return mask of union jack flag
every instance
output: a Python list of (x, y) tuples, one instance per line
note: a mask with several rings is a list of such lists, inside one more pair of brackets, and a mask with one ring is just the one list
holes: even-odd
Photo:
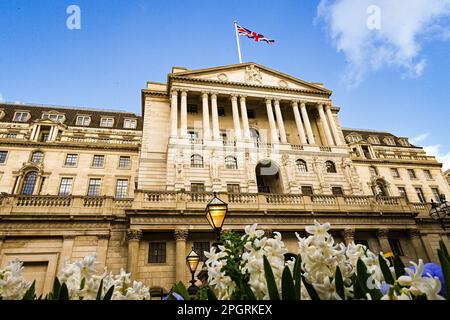
[(272, 44), (275, 43), (275, 40), (270, 39), (261, 34), (258, 33), (245, 28), (239, 25), (236, 25), (237, 29), (239, 35), (243, 36), (247, 36), (248, 38), (253, 39), (257, 42), (264, 41), (268, 43), (268, 44)]

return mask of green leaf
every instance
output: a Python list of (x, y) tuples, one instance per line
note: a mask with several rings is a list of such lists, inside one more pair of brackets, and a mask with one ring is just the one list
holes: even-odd
[(296, 300), (301, 300), (301, 255), (298, 255), (295, 261), (293, 273), (294, 283), (295, 296)]
[(36, 297), (35, 292), (35, 285), (36, 281), (35, 280), (26, 292), (22, 299), (23, 300), (35, 300)]
[(111, 300), (114, 292), (115, 287), (114, 285), (110, 287), (109, 290), (108, 290), (103, 298), (104, 301), (108, 301)]
[(387, 264), (384, 258), (380, 253), (378, 258), (380, 267), (385, 280), (387, 284), (394, 285), (395, 281), (395, 280), (388, 265)]
[(447, 300), (450, 300), (450, 262), (446, 257), (445, 252), (444, 252), (440, 249), (438, 249), (438, 255), (442, 269), (445, 285), (446, 290)]
[[(103, 287), (103, 278), (100, 283), (99, 288), (96, 299), (97, 301), (101, 300), (101, 298)], [(84, 278), (83, 279), (84, 281)]]
[(69, 300), (69, 295), (67, 286), (64, 282), (61, 286), (59, 298), (58, 300), (62, 301), (66, 301)]
[(397, 254), (394, 258), (394, 266), (396, 277), (397, 279), (405, 274), (405, 267), (403, 263), (398, 255)]
[(307, 281), (303, 275), (302, 276), (302, 280), (305, 287), (312, 301), (313, 300), (320, 300), (320, 298), (317, 293), (313, 286), (309, 283)]
[(343, 281), (342, 274), (339, 267), (336, 268), (335, 277), (335, 285), (337, 294), (343, 299), (341, 300), (345, 300), (345, 290)]
[(286, 266), (283, 271), (282, 278), (282, 300), (296, 300), (296, 297), (294, 283), (290, 269)]
[(264, 262), (264, 266), (265, 276), (267, 284), (270, 300), (280, 300), (279, 294), (271, 266), (266, 256), (263, 257)]

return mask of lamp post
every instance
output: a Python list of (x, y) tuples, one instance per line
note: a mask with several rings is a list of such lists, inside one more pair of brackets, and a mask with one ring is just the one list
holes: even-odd
[(191, 273), (192, 278), (190, 282), (191, 286), (188, 288), (188, 292), (190, 296), (194, 296), (197, 294), (198, 288), (195, 284), (196, 282), (195, 277), (195, 273), (198, 267), (200, 260), (200, 258), (193, 248), (191, 252), (186, 258), (186, 262), (189, 269)]
[(228, 211), (228, 205), (217, 197), (217, 193), (215, 191), (214, 196), (207, 206), (205, 211), (206, 217), (208, 222), (216, 233), (217, 242), (212, 245), (217, 248), (221, 243), (221, 233), (222, 227)]
[(449, 202), (446, 201), (445, 195), (440, 195), (440, 202), (438, 203), (434, 202), (434, 200), (431, 201), (431, 206), (430, 214), (431, 218), (432, 218), (440, 223), (443, 230), (446, 230), (445, 225), (445, 218), (450, 215), (450, 206)]

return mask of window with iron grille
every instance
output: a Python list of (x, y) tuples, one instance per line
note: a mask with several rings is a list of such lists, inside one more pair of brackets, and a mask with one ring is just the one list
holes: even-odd
[(302, 195), (307, 196), (312, 196), (314, 194), (313, 187), (309, 186), (303, 186), (301, 187)]
[(131, 165), (131, 157), (127, 156), (120, 156), (119, 161), (119, 168), (122, 169), (129, 169)]
[(104, 163), (105, 157), (104, 155), (94, 155), (92, 165), (92, 167), (98, 168), (102, 168), (104, 167)]
[(303, 173), (307, 173), (308, 171), (307, 164), (304, 160), (298, 159), (296, 162), (297, 170), (298, 168), (299, 172)]
[(240, 185), (238, 184), (227, 184), (227, 193), (231, 193), (235, 194), (240, 193)]
[(198, 168), (203, 168), (203, 158), (202, 156), (198, 154), (195, 154), (191, 156), (191, 167)]
[(116, 198), (119, 199), (123, 199), (127, 197), (128, 193), (128, 180), (126, 179), (118, 179), (116, 183)]
[(69, 154), (66, 156), (65, 165), (65, 166), (69, 167), (73, 167), (77, 166), (78, 156), (77, 154)]
[(73, 178), (62, 178), (61, 181), (59, 192), (59, 196), (67, 196), (71, 195), (72, 191), (73, 182)]
[(97, 178), (91, 178), (89, 182), (88, 193), (87, 195), (90, 196), (100, 196), (101, 188), (101, 179)]
[(191, 192), (194, 192), (201, 193), (205, 192), (205, 187), (204, 183), (191, 183)]
[(399, 239), (389, 239), (389, 243), (392, 250), (392, 253), (397, 256), (404, 256), (404, 252), (403, 250)]
[(35, 164), (39, 164), (43, 162), (44, 154), (42, 152), (38, 151), (33, 153), (31, 158), (31, 162)]
[(226, 169), (236, 170), (238, 169), (237, 160), (235, 157), (231, 156), (227, 156), (225, 159), (225, 163)]
[(0, 164), (5, 164), (6, 162), (6, 160), (8, 152), (6, 151), (0, 151)]
[(194, 252), (196, 252), (199, 257), (201, 262), (205, 262), (207, 259), (204, 253), (205, 251), (208, 252), (210, 251), (210, 243), (208, 242), (194, 242), (193, 247)]
[(150, 243), (149, 246), (148, 262), (151, 263), (166, 263), (166, 243), (164, 242), (161, 242), (157, 243)]
[(38, 173), (33, 171), (34, 172), (30, 172), (25, 175), (24, 181), (21, 194), (24, 195), (33, 195), (37, 179), (38, 175)]
[(344, 194), (344, 192), (342, 187), (332, 187), (332, 194), (336, 196), (343, 196)]

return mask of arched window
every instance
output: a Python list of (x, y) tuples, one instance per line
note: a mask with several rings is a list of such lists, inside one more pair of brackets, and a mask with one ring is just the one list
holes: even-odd
[(337, 173), (336, 167), (334, 163), (334, 162), (331, 161), (327, 161), (326, 164), (326, 169), (327, 173)]
[(303, 160), (299, 159), (296, 161), (296, 165), (299, 171), (300, 172), (304, 173), (308, 172), (307, 163)]
[(24, 195), (33, 195), (37, 179), (38, 175), (38, 173), (34, 171), (33, 171), (26, 174), (24, 180), (21, 194)]
[(198, 154), (195, 154), (191, 156), (191, 167), (198, 168), (203, 168), (203, 158), (202, 156)]
[(43, 162), (44, 154), (44, 153), (40, 151), (36, 151), (35, 153), (34, 151), (31, 157), (31, 162), (35, 164), (39, 164)]
[(238, 170), (237, 159), (235, 157), (231, 156), (227, 156), (225, 159), (225, 163), (226, 169)]

